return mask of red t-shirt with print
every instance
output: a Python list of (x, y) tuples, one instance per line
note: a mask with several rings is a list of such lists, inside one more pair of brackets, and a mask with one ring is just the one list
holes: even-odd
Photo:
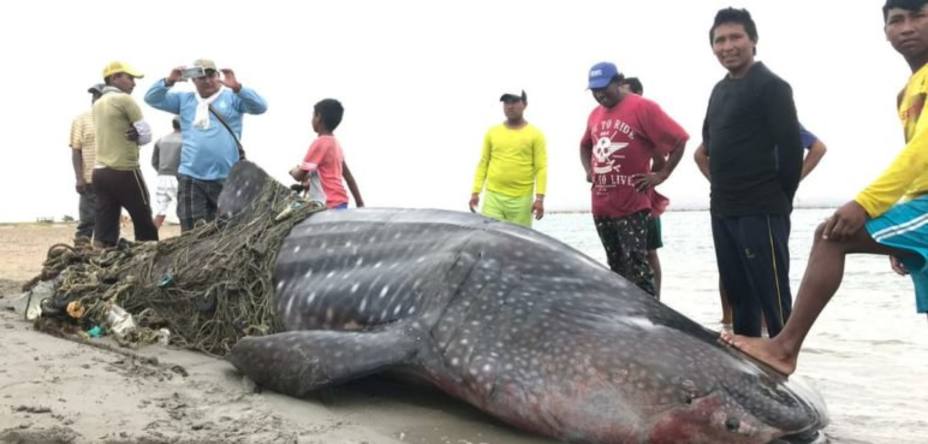
[(636, 190), (632, 182), (632, 175), (649, 173), (652, 154), (666, 155), (681, 142), (688, 140), (688, 134), (654, 102), (633, 94), (628, 94), (613, 109), (600, 106), (593, 110), (588, 119), (587, 127), (581, 142), (583, 146), (592, 145), (591, 167), (592, 179), (592, 212), (594, 216), (615, 217), (624, 217), (643, 210), (651, 210), (651, 191), (641, 193)]

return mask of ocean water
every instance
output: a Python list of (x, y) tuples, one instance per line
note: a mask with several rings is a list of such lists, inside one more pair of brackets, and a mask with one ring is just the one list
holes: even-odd
[[(887, 257), (856, 255), (847, 259), (843, 284), (807, 337), (797, 372), (822, 394), (828, 406), (832, 424), (825, 430), (832, 443), (928, 443), (928, 320), (925, 315), (916, 313), (912, 283), (908, 277), (901, 277), (891, 271)], [(662, 302), (710, 329), (719, 330), (721, 314), (717, 285), (718, 277), (712, 241), (709, 214), (705, 211), (667, 212), (662, 218), (664, 248), (659, 250), (663, 271)], [(573, 213), (569, 214), (550, 214), (535, 224), (535, 228), (564, 242), (605, 264), (605, 256), (589, 214)], [(831, 210), (795, 210), (792, 216), (791, 257), (791, 288), (794, 296), (805, 269), (815, 227), (830, 214)]]

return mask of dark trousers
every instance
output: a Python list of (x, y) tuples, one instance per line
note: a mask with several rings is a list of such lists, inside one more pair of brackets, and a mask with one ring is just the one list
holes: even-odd
[(108, 168), (99, 168), (93, 170), (93, 185), (96, 196), (96, 214), (94, 232), (96, 237), (96, 241), (105, 246), (115, 246), (119, 237), (121, 208), (125, 208), (131, 217), (134, 228), (136, 241), (158, 240), (158, 232), (153, 223), (150, 205), (150, 196), (140, 170), (121, 171)]
[(224, 180), (208, 181), (200, 180), (189, 176), (178, 174), (177, 213), (183, 232), (193, 229), (197, 222), (201, 221), (210, 222), (215, 220), (217, 214), (218, 200), (223, 186)]
[(654, 273), (647, 259), (648, 215), (647, 210), (623, 217), (594, 217), (595, 225), (606, 253), (608, 263), (611, 270), (620, 275), (651, 295), (656, 295), (656, 288), (654, 282)]
[(733, 311), (733, 331), (737, 334), (757, 337), (761, 336), (761, 315), (765, 319), (770, 337), (776, 336), (782, 329), (791, 311), (792, 300), (789, 282), (789, 258), (788, 243), (790, 224), (788, 216), (772, 215), (728, 217), (712, 215), (712, 228), (719, 274)]
[(75, 239), (80, 238), (92, 239), (94, 232), (96, 209), (95, 211), (96, 201), (96, 196), (92, 184), (88, 184), (83, 193), (79, 194), (79, 219), (76, 230)]

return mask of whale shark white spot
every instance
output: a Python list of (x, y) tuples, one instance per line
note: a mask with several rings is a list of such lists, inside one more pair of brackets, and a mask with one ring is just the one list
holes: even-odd
[(335, 271), (330, 271), (326, 276), (327, 279), (333, 277), (335, 275)]
[(293, 248), (293, 254), (297, 254), (301, 250), (301, 246), (299, 245), (298, 245)]
[(364, 261), (363, 257), (359, 257), (356, 262), (356, 267), (360, 267), (363, 263)]
[(350, 291), (352, 294), (356, 293), (360, 285), (359, 283), (354, 283), (356, 284), (353, 284), (350, 290)]
[(362, 299), (362, 300), (359, 307), (359, 312), (363, 313), (364, 312), (367, 305), (367, 299), (366, 297)]
[(380, 298), (382, 298), (388, 293), (389, 289), (389, 285), (385, 285), (382, 289), (379, 295)]
[(276, 289), (279, 293), (281, 289), (282, 289), (285, 284), (286, 281), (284, 280), (282, 280), (278, 282)]

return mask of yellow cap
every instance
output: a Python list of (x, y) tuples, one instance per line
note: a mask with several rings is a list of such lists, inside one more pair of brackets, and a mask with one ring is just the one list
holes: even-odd
[(124, 62), (115, 61), (108, 64), (103, 70), (103, 77), (106, 78), (115, 74), (121, 73), (125, 73), (135, 78), (143, 78), (143, 74)]

